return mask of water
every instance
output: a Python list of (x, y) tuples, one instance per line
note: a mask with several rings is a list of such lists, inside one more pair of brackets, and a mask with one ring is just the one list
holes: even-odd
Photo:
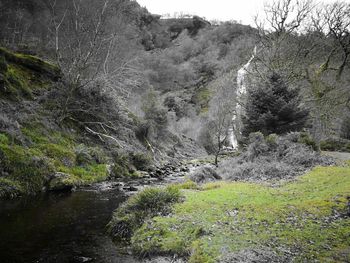
[(244, 102), (244, 98), (247, 91), (246, 85), (245, 82), (245, 77), (248, 71), (248, 69), (256, 54), (256, 47), (255, 47), (252, 55), (248, 62), (241, 68), (238, 70), (237, 75), (237, 79), (236, 100), (235, 113), (233, 116), (232, 120), (234, 125), (232, 130), (230, 130), (230, 137), (229, 135), (231, 147), (234, 149), (238, 149), (238, 139), (237, 139), (241, 134), (241, 128), (242, 124), (241, 123), (241, 119), (243, 114), (243, 110), (242, 105)]
[(110, 219), (112, 213), (125, 198), (116, 188), (108, 191), (79, 191), (71, 193), (49, 194), (44, 194), (40, 196), (10, 201), (0, 201), (0, 263), (33, 262), (43, 262), (47, 263), (56, 262), (60, 263), (71, 262), (84, 262), (84, 260), (91, 260), (88, 262), (110, 262), (131, 263), (137, 261), (129, 257), (118, 253), (116, 248), (105, 232), (105, 227)]

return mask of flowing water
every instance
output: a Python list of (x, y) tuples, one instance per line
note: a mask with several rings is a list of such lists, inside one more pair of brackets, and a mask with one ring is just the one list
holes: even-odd
[(112, 213), (125, 198), (118, 189), (108, 189), (103, 191), (94, 189), (82, 190), (71, 193), (44, 194), (40, 196), (9, 201), (0, 201), (0, 263), (33, 262), (57, 263), (74, 262), (109, 262), (132, 263), (137, 261), (130, 257), (118, 253), (115, 246), (105, 232), (105, 227), (111, 217)]
[(238, 147), (238, 139), (237, 139), (241, 134), (241, 120), (243, 112), (242, 104), (244, 103), (244, 98), (247, 91), (247, 89), (245, 81), (245, 77), (248, 71), (248, 69), (256, 54), (256, 48), (255, 46), (253, 53), (253, 54), (247, 63), (237, 71), (237, 82), (236, 97), (235, 114), (234, 114), (232, 119), (233, 123), (233, 128), (230, 132), (230, 144), (233, 149), (237, 149)]

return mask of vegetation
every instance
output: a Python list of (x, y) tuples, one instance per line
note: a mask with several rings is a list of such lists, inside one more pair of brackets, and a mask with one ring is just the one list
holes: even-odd
[(11, 52), (3, 48), (0, 48), (0, 77), (1, 81), (0, 86), (0, 96), (3, 98), (9, 98), (15, 100), (21, 99), (22, 97), (26, 98), (33, 99), (33, 92), (46, 88), (50, 80), (58, 79), (60, 76), (60, 72), (57, 67), (32, 56), (28, 56)]
[(159, 254), (165, 253), (182, 255), (190, 257), (189, 262), (214, 262), (226, 254), (239, 252), (244, 249), (264, 246), (269, 250), (275, 251), (281, 259), (295, 257), (295, 260), (347, 261), (346, 254), (339, 253), (349, 244), (350, 222), (347, 216), (347, 198), (349, 194), (350, 167), (318, 167), (300, 178), (295, 182), (287, 183), (274, 188), (254, 183), (216, 183), (214, 188), (210, 187), (203, 191), (189, 190), (183, 191), (187, 201), (175, 205), (173, 214), (167, 217), (157, 216), (145, 222), (134, 234), (131, 240), (132, 247), (138, 255)]
[(269, 77), (268, 82), (263, 85), (248, 90), (248, 97), (246, 107), (246, 112), (244, 120), (244, 127), (243, 132), (247, 137), (250, 133), (259, 131), (266, 135), (274, 133), (277, 134), (284, 134), (293, 131), (300, 131), (305, 125), (308, 115), (308, 111), (300, 107), (301, 99), (299, 96), (299, 91), (296, 89), (291, 89), (286, 85), (281, 77), (277, 74), (274, 74)]
[(240, 156), (226, 159), (219, 166), (219, 174), (226, 180), (260, 181), (273, 180), (287, 180), (294, 179), (296, 175), (300, 175), (311, 168), (320, 165), (329, 165), (334, 164), (334, 160), (321, 154), (313, 149), (315, 145), (306, 133), (290, 133), (284, 136), (278, 136), (274, 134), (264, 137), (262, 133), (259, 132), (250, 134), (249, 139), (250, 140), (246, 150)]
[(1, 183), (0, 187), (1, 197), (14, 197), (19, 195), (34, 194), (41, 191), (45, 187), (53, 180), (56, 180), (52, 176), (59, 171), (68, 175), (63, 179), (62, 183), (60, 180), (56, 183), (69, 186), (77, 186), (105, 180), (108, 176), (106, 163), (91, 159), (82, 161), (81, 155), (75, 153), (76, 147), (80, 147), (72, 137), (66, 134), (52, 131), (48, 134), (46, 129), (39, 125), (21, 129), (25, 139), (30, 141), (31, 143), (27, 145), (12, 141), (8, 135), (0, 132), (0, 145)]
[(350, 140), (343, 139), (337, 138), (330, 138), (320, 142), (320, 146), (321, 150), (328, 151), (329, 151), (350, 152)]
[(128, 199), (126, 202), (115, 211), (112, 219), (108, 225), (108, 231), (113, 238), (117, 240), (126, 240), (130, 238), (134, 231), (142, 225), (146, 220), (158, 215), (168, 215), (171, 211), (171, 206), (175, 203), (179, 202), (181, 197), (179, 189), (177, 187), (169, 186), (165, 188), (147, 188)]

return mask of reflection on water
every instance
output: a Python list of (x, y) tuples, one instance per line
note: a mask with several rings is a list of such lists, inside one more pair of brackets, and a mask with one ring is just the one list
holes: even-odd
[(95, 191), (79, 191), (72, 193), (48, 194), (24, 199), (9, 201), (0, 201), (0, 262), (4, 263), (29, 262), (82, 262), (86, 261), (93, 262), (136, 262), (131, 258), (118, 254), (114, 245), (105, 233), (105, 226), (108, 222), (113, 211), (123, 199), (122, 195), (116, 190), (99, 192)]

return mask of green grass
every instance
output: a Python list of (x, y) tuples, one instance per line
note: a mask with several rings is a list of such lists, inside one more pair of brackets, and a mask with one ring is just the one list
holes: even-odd
[(299, 253), (297, 260), (317, 260), (333, 262), (337, 260), (341, 262), (349, 259), (349, 253), (341, 258), (339, 251), (349, 251), (350, 243), (350, 217), (335, 217), (346, 212), (346, 197), (350, 195), (350, 166), (345, 167), (317, 167), (307, 174), (301, 177), (297, 181), (274, 188), (257, 184), (240, 182), (230, 183), (223, 182), (212, 184), (199, 190), (183, 190), (187, 201), (174, 205), (174, 213), (167, 217), (155, 217), (147, 222), (135, 232), (131, 240), (134, 251), (140, 255), (151, 254), (176, 253), (182, 255), (190, 255), (190, 262), (213, 262), (221, 257), (221, 251), (232, 252), (237, 252), (243, 249), (263, 245), (269, 246), (277, 251), (279, 247), (287, 247)]

